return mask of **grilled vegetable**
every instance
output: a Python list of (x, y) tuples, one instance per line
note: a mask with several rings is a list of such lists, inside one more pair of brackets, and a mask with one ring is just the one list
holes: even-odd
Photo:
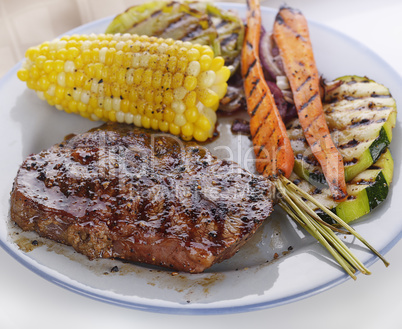
[(343, 163), (342, 157), (333, 143), (325, 118), (319, 91), (320, 77), (317, 70), (315, 62), (306, 19), (300, 11), (287, 7), (282, 7), (278, 13), (275, 20), (273, 32), (274, 38), (277, 45), (284, 65), (284, 69), (292, 90), (293, 96), (299, 119), (301, 125), (306, 139), (315, 157), (320, 165), (328, 183), (334, 199), (339, 201), (343, 200), (347, 197)]
[(210, 2), (200, 1), (189, 1), (188, 3), (192, 9), (196, 9), (207, 14), (210, 18), (217, 32), (217, 39), (220, 50), (220, 54), (225, 60), (225, 65), (230, 65), (233, 67), (232, 72), (234, 72), (240, 63), (240, 55), (243, 44), (244, 36), (244, 24), (239, 16), (230, 11), (223, 10), (217, 7)]
[(352, 228), (323, 205), (319, 203), (313, 198), (286, 178), (292, 171), (294, 158), (289, 139), (286, 133), (285, 127), (270, 90), (265, 80), (259, 55), (259, 47), (261, 28), (261, 14), (258, 0), (248, 0), (248, 4), (246, 36), (242, 52), (241, 66), (248, 111), (251, 117), (250, 124), (250, 130), (256, 155), (256, 170), (271, 179), (279, 193), (279, 205), (298, 223), (304, 228), (325, 247), (351, 277), (356, 279), (355, 273), (356, 269), (365, 274), (370, 274), (363, 264), (354, 256), (334, 232), (336, 228), (325, 223), (306, 202), (306, 198), (326, 213), (341, 226), (360, 240), (388, 266), (387, 261)]
[(216, 121), (216, 111), (220, 99), (225, 95), (227, 87), (226, 82), (230, 75), (230, 71), (225, 65), (222, 57), (214, 57), (210, 47), (169, 39), (126, 34), (122, 35), (101, 34), (97, 35), (69, 36), (31, 48), (26, 53), (26, 61), (18, 72), (18, 76), (22, 81), (26, 81), (28, 87), (37, 91), (38, 96), (59, 109), (79, 114), (90, 119), (131, 123), (139, 127), (150, 128), (179, 135), (186, 140), (194, 139), (204, 141), (213, 135)]
[(249, 3), (252, 13), (248, 15), (246, 36), (242, 52), (241, 71), (243, 79), (245, 94), (247, 102), (247, 109), (250, 116), (250, 131), (257, 160), (256, 163), (256, 168), (258, 172), (268, 177), (274, 177), (278, 175), (283, 175), (289, 177), (293, 169), (294, 157), (289, 138), (288, 138), (285, 127), (278, 109), (275, 103), (274, 98), (265, 80), (261, 62), (259, 56), (259, 48), (261, 28), (261, 17), (257, 13), (259, 14), (259, 8), (258, 1), (249, 1)]
[[(365, 77), (345, 76), (326, 84), (325, 89), (324, 110), (329, 129), (338, 148), (344, 160), (345, 176), (346, 181), (350, 181), (357, 175), (372, 165), (392, 141), (392, 129), (395, 125), (396, 119), (396, 104), (387, 88)], [(303, 132), (298, 120), (296, 119), (288, 124), (288, 132), (295, 155), (295, 165), (294, 170), (298, 176), (308, 180), (311, 184), (321, 187), (327, 185), (320, 166), (312, 154), (303, 136)]]
[(233, 65), (234, 69), (238, 64), (238, 57), (240, 53), (244, 35), (244, 26), (241, 19), (233, 13), (219, 8), (208, 2), (188, 1), (179, 2), (175, 1), (153, 1), (143, 4), (131, 7), (121, 14), (115, 17), (107, 28), (106, 33), (127, 33), (142, 34), (192, 42), (211, 46), (216, 54), (222, 56), (225, 60), (225, 65)]
[[(328, 188), (320, 189), (312, 185), (301, 179), (294, 174), (291, 178), (296, 184), (312, 196), (318, 201), (330, 209), (346, 222), (350, 222), (368, 213), (375, 208), (386, 199), (389, 191), (389, 187), (392, 181), (394, 163), (390, 151), (386, 150), (378, 159), (376, 163), (353, 178), (347, 185), (348, 198), (346, 201), (338, 203), (334, 202)], [(328, 222), (333, 223), (333, 219), (316, 207), (312, 208), (318, 212), (320, 216)]]

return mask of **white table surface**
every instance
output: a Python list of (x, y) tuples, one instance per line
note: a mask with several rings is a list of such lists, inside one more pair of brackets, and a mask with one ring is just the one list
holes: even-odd
[[(166, 329), (173, 328), (270, 328), (323, 328), (327, 329), (344, 327), (351, 328), (383, 329), (402, 328), (402, 242), (400, 242), (385, 256), (392, 264), (386, 269), (380, 261), (371, 266), (372, 276), (359, 276), (356, 282), (349, 280), (345, 283), (307, 299), (276, 308), (240, 314), (216, 316), (183, 316), (156, 314), (122, 308), (89, 299), (66, 290), (43, 279), (24, 267), (0, 249), (0, 329), (28, 328), (33, 329), (62, 328), (162, 328)], [(321, 0), (286, 0), (287, 5), (301, 9), (307, 18), (324, 23), (359, 40), (380, 55), (402, 76), (402, 2), (398, 0), (352, 0), (325, 1)], [(268, 6), (277, 8), (284, 2), (280, 0), (271, 0), (262, 2)], [(7, 0), (0, 0), (0, 20), (2, 6)], [(0, 76), (6, 72), (0, 72)]]

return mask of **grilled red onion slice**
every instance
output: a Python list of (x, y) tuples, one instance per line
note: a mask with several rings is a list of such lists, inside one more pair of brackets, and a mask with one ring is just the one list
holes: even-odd
[(260, 39), (260, 47), (259, 51), (261, 63), (267, 74), (267, 80), (276, 81), (276, 77), (285, 75), (285, 74), (282, 68), (282, 63), (280, 58), (278, 50), (275, 46), (271, 34), (262, 29)]

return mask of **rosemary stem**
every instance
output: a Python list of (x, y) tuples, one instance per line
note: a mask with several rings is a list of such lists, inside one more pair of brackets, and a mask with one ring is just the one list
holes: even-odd
[(290, 189), (296, 192), (301, 196), (306, 199), (310, 201), (318, 207), (333, 219), (340, 225), (346, 229), (346, 230), (352, 234), (371, 250), (374, 254), (382, 260), (385, 266), (389, 266), (389, 262), (376, 250), (358, 233), (354, 229), (326, 207), (320, 203), (318, 201), (285, 177), (281, 175), (280, 179), (286, 187), (286, 189)]

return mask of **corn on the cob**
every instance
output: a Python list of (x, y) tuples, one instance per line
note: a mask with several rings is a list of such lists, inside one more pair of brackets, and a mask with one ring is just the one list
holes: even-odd
[(179, 135), (186, 140), (195, 139), (202, 142), (212, 136), (215, 128), (216, 114), (220, 99), (225, 95), (227, 88), (226, 82), (230, 75), (230, 69), (225, 67), (223, 58), (214, 56), (212, 49), (208, 46), (196, 45), (186, 42), (127, 34), (101, 34), (99, 35), (76, 35), (68, 36), (30, 48), (26, 53), (26, 60), (17, 74), (20, 80), (26, 81), (28, 87), (36, 91), (39, 97), (60, 110), (77, 113), (92, 120), (116, 121)]

